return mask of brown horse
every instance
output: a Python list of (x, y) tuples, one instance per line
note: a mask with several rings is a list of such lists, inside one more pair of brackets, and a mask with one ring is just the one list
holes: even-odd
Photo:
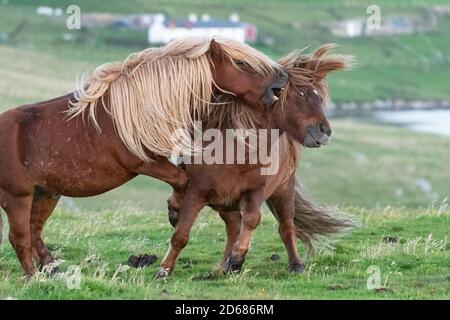
[[(184, 171), (170, 163), (167, 158), (172, 148), (170, 135), (176, 128), (183, 127), (189, 128), (197, 116), (207, 116), (215, 93), (223, 91), (235, 96), (254, 108), (262, 108), (272, 104), (276, 99), (273, 91), (285, 85), (287, 76), (275, 63), (257, 51), (238, 41), (186, 38), (174, 41), (164, 47), (148, 49), (128, 57), (124, 62), (107, 64), (97, 68), (93, 76), (83, 83), (77, 92), (48, 101), (19, 107), (6, 112), (0, 116), (0, 205), (6, 213), (10, 224), (9, 238), (26, 275), (32, 275), (35, 271), (33, 256), (40, 267), (55, 260), (41, 238), (42, 229), (61, 196), (86, 197), (103, 193), (119, 186), (140, 174), (157, 178), (171, 185), (176, 190), (184, 190), (188, 178)], [(89, 121), (84, 121), (87, 112)]]
[[(326, 211), (317, 207), (305, 197), (295, 176), (302, 144), (307, 147), (317, 147), (328, 143), (331, 133), (330, 125), (323, 112), (323, 105), (328, 93), (325, 77), (329, 72), (346, 68), (349, 60), (344, 56), (326, 54), (331, 46), (325, 45), (316, 50), (312, 56), (303, 55), (296, 51), (279, 62), (289, 73), (289, 82), (281, 97), (281, 101), (271, 108), (264, 110), (256, 110), (244, 108), (242, 112), (252, 113), (252, 119), (265, 129), (278, 128), (281, 132), (278, 154), (272, 154), (272, 162), (279, 161), (278, 170), (272, 175), (262, 175), (260, 169), (264, 166), (260, 161), (256, 164), (184, 164), (189, 180), (185, 194), (175, 191), (169, 200), (169, 220), (175, 227), (169, 250), (156, 277), (165, 277), (173, 270), (177, 256), (188, 242), (190, 229), (201, 208), (207, 205), (218, 211), (221, 217), (226, 222), (227, 242), (222, 263), (224, 271), (239, 271), (244, 261), (253, 232), (259, 223), (261, 215), (260, 206), (265, 200), (279, 222), (279, 233), (288, 253), (290, 270), (294, 272), (303, 272), (304, 265), (298, 254), (296, 246), (296, 236), (301, 239), (311, 251), (314, 247), (314, 242), (324, 235), (340, 232), (352, 225), (351, 220), (335, 218)], [(237, 152), (233, 149), (235, 160)]]

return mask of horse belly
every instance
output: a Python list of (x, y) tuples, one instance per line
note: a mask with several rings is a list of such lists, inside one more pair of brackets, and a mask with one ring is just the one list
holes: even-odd
[(189, 165), (185, 167), (190, 180), (190, 184), (194, 185), (196, 189), (200, 190), (206, 196), (207, 204), (213, 208), (238, 208), (240, 199), (244, 194), (260, 188), (264, 186), (265, 177), (260, 175), (260, 167), (255, 165)]
[(38, 163), (34, 163), (29, 167), (30, 171), (34, 178), (35, 184), (43, 187), (53, 193), (75, 197), (83, 197), (95, 195), (103, 193), (115, 188), (123, 184), (137, 175), (132, 174), (118, 167), (114, 168), (110, 166), (106, 166), (99, 163), (93, 163), (85, 162), (80, 159), (76, 161), (64, 161), (53, 159), (48, 161), (42, 160)]
[(90, 169), (83, 173), (78, 174), (64, 173), (57, 175), (52, 174), (46, 175), (41, 175), (41, 176), (37, 184), (43, 187), (53, 193), (73, 197), (85, 197), (92, 196), (104, 193), (120, 186), (136, 176), (128, 174), (118, 175), (116, 174), (113, 176), (106, 174), (101, 170)]
[(54, 193), (68, 196), (79, 197), (85, 197), (104, 193), (121, 185), (138, 175), (128, 171), (119, 164), (112, 153), (109, 149), (107, 143), (100, 143), (93, 141), (83, 141), (82, 139), (77, 143), (72, 143), (67, 139), (62, 143), (56, 143), (49, 138), (41, 135), (40, 139), (33, 139), (25, 150), (23, 163), (33, 178), (35, 184), (43, 187)]

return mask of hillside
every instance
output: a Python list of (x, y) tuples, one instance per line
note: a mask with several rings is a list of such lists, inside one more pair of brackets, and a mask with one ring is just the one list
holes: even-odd
[[(400, 36), (363, 38), (337, 38), (322, 26), (333, 21), (366, 16), (366, 9), (372, 2), (368, 0), (358, 1), (322, 1), (313, 3), (303, 0), (259, 1), (255, 0), (245, 1), (187, 0), (155, 1), (134, 0), (130, 1), (92, 1), (82, 0), (77, 2), (83, 12), (147, 13), (162, 12), (171, 18), (184, 17), (193, 12), (199, 15), (206, 12), (215, 17), (226, 18), (233, 12), (239, 12), (242, 21), (252, 22), (258, 27), (260, 36), (273, 39), (274, 46), (258, 46), (262, 50), (276, 58), (292, 50), (310, 45), (314, 47), (326, 42), (335, 42), (339, 44), (341, 52), (354, 55), (358, 64), (355, 70), (331, 79), (332, 95), (336, 101), (364, 101), (382, 98), (431, 99), (450, 99), (447, 83), (450, 66), (450, 43), (447, 38), (450, 31), (450, 20), (448, 16), (438, 16), (438, 28), (434, 32)], [(134, 31), (103, 28), (80, 31), (70, 31), (66, 29), (64, 19), (56, 19), (35, 15), (36, 2), (29, 0), (5, 1), (0, 7), (0, 32), (9, 32), (22, 21), (26, 22), (24, 28), (15, 38), (3, 45), (16, 47), (26, 51), (51, 53), (72, 66), (74, 61), (89, 62), (92, 66), (115, 59), (123, 59), (128, 53), (147, 47), (145, 31)], [(382, 18), (394, 15), (404, 15), (423, 16), (432, 5), (448, 3), (442, 0), (426, 1), (384, 1), (377, 1), (381, 8)], [(38, 3), (42, 5), (58, 6), (64, 8), (74, 1), (45, 0)], [(66, 42), (62, 40), (65, 33), (75, 35), (79, 41), (73, 42)]]

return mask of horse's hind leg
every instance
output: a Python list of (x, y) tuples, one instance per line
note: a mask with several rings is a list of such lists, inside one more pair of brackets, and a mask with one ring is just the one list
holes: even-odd
[(278, 228), (280, 236), (285, 246), (288, 255), (290, 271), (297, 272), (303, 272), (304, 268), (304, 265), (298, 254), (296, 243), (296, 230), (294, 222), (295, 210), (295, 186), (290, 179), (287, 183), (279, 187), (273, 195), (266, 201), (269, 208), (279, 221), (279, 228)]
[[(30, 221), (31, 223), (31, 235), (33, 254), (39, 265), (40, 268), (54, 261), (53, 257), (49, 251), (42, 238), (42, 232), (44, 225), (58, 203), (59, 197), (54, 195), (45, 193), (36, 189), (32, 205)], [(56, 269), (52, 271), (58, 271)]]
[(227, 241), (223, 256), (223, 259), (221, 263), (221, 267), (224, 268), (227, 261), (231, 254), (234, 245), (238, 238), (240, 232), (241, 222), (241, 214), (238, 210), (228, 211), (220, 211), (219, 209), (219, 214), (222, 219), (225, 223), (227, 236)]
[(15, 250), (24, 272), (28, 276), (34, 275), (35, 270), (32, 258), (32, 252), (30, 228), (30, 215), (32, 203), (32, 195), (22, 196), (11, 196), (7, 194), (2, 204), (1, 205), (6, 212), (8, 217), (10, 228), (9, 239), (11, 244)]

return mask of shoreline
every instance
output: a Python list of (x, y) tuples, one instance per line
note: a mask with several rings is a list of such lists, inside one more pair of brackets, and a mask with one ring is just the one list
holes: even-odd
[(379, 111), (393, 111), (416, 110), (450, 110), (450, 100), (416, 100), (394, 99), (380, 100), (360, 102), (350, 101), (330, 103), (329, 109), (333, 112), (356, 112)]

